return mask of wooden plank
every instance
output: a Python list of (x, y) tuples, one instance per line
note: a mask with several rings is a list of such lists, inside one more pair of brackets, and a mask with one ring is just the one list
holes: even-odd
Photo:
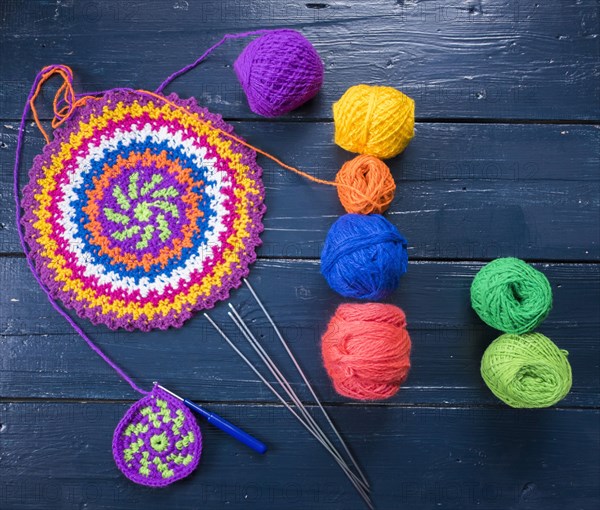
[[(201, 466), (191, 478), (161, 491), (130, 484), (116, 469), (110, 453), (113, 429), (136, 395), (102, 362), (51, 308), (26, 267), (15, 233), (11, 175), (18, 119), (33, 76), (45, 64), (61, 62), (73, 66), (78, 91), (124, 86), (155, 88), (166, 75), (190, 62), (225, 33), (284, 26), (299, 29), (313, 41), (326, 65), (325, 87), (314, 101), (280, 121), (260, 119), (250, 112), (231, 67), (244, 42), (230, 42), (171, 88), (234, 120), (236, 131), (256, 145), (321, 178), (330, 179), (350, 156), (332, 143), (331, 104), (353, 83), (390, 84), (417, 99), (417, 137), (403, 155), (389, 162), (399, 188), (388, 217), (409, 238), (412, 264), (392, 302), (406, 309), (413, 346), (412, 371), (399, 395), (383, 403), (360, 404), (337, 397), (320, 362), (320, 336), (336, 306), (345, 300), (329, 289), (319, 273), (318, 256), (329, 226), (342, 212), (333, 189), (311, 184), (263, 160), (268, 210), (259, 261), (252, 267), (251, 280), (273, 314), (334, 419), (370, 475), (377, 508), (596, 510), (600, 496), (600, 264), (600, 207), (600, 85), (600, 21), (595, 0), (548, 2), (529, 0), (354, 2), (327, 0), (321, 3), (238, 0), (113, 0), (101, 3), (95, 0), (0, 0), (0, 278), (0, 509), (12, 510), (71, 508), (165, 508), (356, 509), (365, 508), (335, 464), (265, 389), (199, 315), (178, 330), (148, 333), (115, 332), (78, 320), (91, 337), (144, 388), (156, 379), (239, 424), (269, 444), (270, 452), (261, 458), (208, 425), (203, 425), (205, 446)], [(572, 392), (555, 409), (514, 411), (498, 401), (480, 380), (479, 365), (483, 350), (498, 333), (483, 325), (469, 306), (468, 286), (483, 261), (509, 254), (532, 260), (552, 281), (555, 308), (539, 329), (569, 351), (574, 377)], [(287, 359), (246, 290), (236, 290), (231, 299), (281, 364)], [(31, 124), (21, 179), (43, 143)], [(54, 82), (39, 100), (43, 118), (48, 119)], [(225, 324), (227, 311), (223, 302), (210, 314)], [(308, 392), (297, 384), (301, 397), (310, 402)]]
[[(390, 300), (405, 310), (413, 343), (412, 372), (403, 389), (389, 402), (400, 403), (500, 404), (482, 383), (479, 373), (480, 358), (486, 347), (498, 334), (483, 324), (469, 306), (469, 285), (482, 263), (412, 263), (399, 289)], [(50, 307), (41, 291), (36, 287), (23, 259), (2, 258), (0, 262), (0, 288), (7, 289), (0, 296), (0, 394), (10, 398), (32, 397), (102, 399), (131, 398), (132, 392), (83, 342)], [(274, 401), (272, 396), (257, 378), (216, 334), (201, 315), (197, 315), (181, 329), (147, 333), (113, 332), (80, 320), (86, 332), (144, 387), (158, 380), (201, 401)], [(345, 401), (335, 394), (320, 361), (320, 337), (336, 307), (344, 300), (327, 287), (316, 262), (276, 260), (257, 262), (252, 268), (251, 281), (284, 332), (320, 396), (329, 402)], [(554, 309), (539, 329), (569, 352), (574, 375), (574, 389), (561, 405), (570, 406), (600, 406), (600, 349), (599, 338), (600, 267), (596, 265), (544, 264), (536, 266), (548, 276), (554, 292)], [(246, 290), (237, 290), (231, 299), (284, 367), (291, 367), (280, 345)], [(211, 314), (233, 334), (234, 330), (226, 315), (227, 307), (222, 302)], [(300, 381), (296, 375), (291, 380)]]
[[(156, 0), (142, 2), (82, 0), (56, 3), (52, 0), (23, 3), (17, 0), (4, 0), (0, 7), (2, 84), (0, 98), (0, 117), (7, 119), (18, 118), (35, 72), (50, 63), (66, 63), (75, 69), (79, 91), (92, 91), (121, 86), (154, 88), (168, 75), (193, 61), (225, 33), (252, 29), (287, 27), (301, 30), (314, 44), (326, 65), (325, 87), (315, 101), (290, 116), (303, 119), (331, 118), (331, 105), (350, 86), (358, 83), (385, 84), (400, 88), (416, 99), (418, 118), (557, 119), (594, 120), (600, 118), (600, 83), (598, 79), (599, 25), (596, 1), (542, 2), (515, 0), (490, 0), (467, 3), (442, 1), (391, 2), (387, 0), (365, 2), (327, 1), (317, 4), (302, 2), (263, 2), (247, 0), (165, 2)], [(244, 43), (239, 41), (224, 46), (191, 75), (181, 78), (173, 90), (198, 97), (204, 104), (228, 117), (253, 118), (231, 68)]]
[[(403, 155), (388, 162), (399, 186), (388, 216), (409, 240), (411, 258), (481, 260), (509, 255), (538, 260), (600, 260), (600, 162), (597, 149), (600, 144), (600, 129), (596, 126), (481, 124), (418, 124), (416, 138)], [(329, 227), (343, 211), (334, 189), (311, 183), (261, 158), (265, 171), (267, 213), (260, 256), (317, 258)], [(251, 142), (318, 177), (331, 180), (349, 155), (331, 143), (333, 129), (330, 123), (301, 124), (297, 123), (245, 123), (235, 123), (237, 132)], [(7, 169), (0, 176), (0, 234), (0, 253), (20, 253), (14, 222), (11, 173), (16, 143), (16, 123), (6, 123), (0, 130), (0, 167)], [(23, 182), (34, 155), (41, 151), (43, 139), (33, 126), (27, 139), (21, 174)]]
[[(112, 431), (129, 404), (115, 403), (4, 403), (0, 405), (3, 444), (0, 467), (0, 506), (6, 509), (33, 510), (79, 507), (110, 509), (219, 508), (243, 509), (247, 508), (305, 510), (363, 509), (362, 503), (337, 466), (323, 450), (282, 407), (211, 405), (212, 410), (240, 423), (269, 444), (270, 450), (261, 457), (210, 426), (202, 423), (204, 449), (199, 468), (188, 478), (164, 489), (150, 489), (132, 484), (119, 473), (111, 456)], [(397, 408), (384, 406), (343, 406), (328, 409), (370, 477), (376, 508), (446, 508), (502, 510), (509, 508), (527, 508), (595, 510), (598, 499), (600, 411), (596, 410), (542, 410)]]

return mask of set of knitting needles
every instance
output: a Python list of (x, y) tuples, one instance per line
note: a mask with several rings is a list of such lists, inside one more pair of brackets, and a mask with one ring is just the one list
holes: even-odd
[[(279, 329), (249, 282), (244, 278), (245, 284), (270, 324), (288, 356), (312, 396), (335, 437), (341, 446), (346, 458), (340, 452), (318, 424), (292, 387), (289, 382), (239, 314), (235, 307), (229, 304), (229, 316), (243, 337), (247, 341), (276, 381), (280, 389), (271, 384), (263, 374), (208, 314), (203, 314), (209, 322), (220, 335), (274, 395), (301, 424), (327, 451), (333, 458), (356, 489), (369, 508), (373, 510), (374, 508), (369, 496), (370, 488), (366, 477), (320, 401)], [(286, 394), (287, 398), (282, 395), (281, 390)]]

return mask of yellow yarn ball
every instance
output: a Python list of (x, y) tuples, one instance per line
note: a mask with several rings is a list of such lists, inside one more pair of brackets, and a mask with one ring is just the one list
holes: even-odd
[(394, 88), (385, 86), (372, 86), (361, 84), (349, 88), (333, 106), (333, 114), (335, 126), (335, 143), (346, 150), (357, 153), (370, 155), (383, 159), (394, 157), (404, 150), (414, 135), (414, 113), (415, 107), (414, 100)]

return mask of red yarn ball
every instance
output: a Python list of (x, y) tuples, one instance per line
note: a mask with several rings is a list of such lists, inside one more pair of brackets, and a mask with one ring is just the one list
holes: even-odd
[(377, 303), (355, 304), (346, 303), (339, 306), (331, 320), (322, 338), (322, 354), (325, 367), (334, 385), (335, 389), (340, 395), (359, 400), (374, 400), (390, 398), (397, 393), (408, 374), (410, 367), (411, 340), (407, 331), (405, 314), (401, 309), (393, 305)]

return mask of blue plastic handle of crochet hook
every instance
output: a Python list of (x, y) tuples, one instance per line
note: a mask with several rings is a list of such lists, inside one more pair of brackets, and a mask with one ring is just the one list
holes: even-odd
[(205, 418), (210, 423), (246, 445), (262, 455), (267, 451), (267, 446), (257, 439), (218, 415), (207, 410), (195, 403), (187, 399), (183, 399), (184, 404)]

